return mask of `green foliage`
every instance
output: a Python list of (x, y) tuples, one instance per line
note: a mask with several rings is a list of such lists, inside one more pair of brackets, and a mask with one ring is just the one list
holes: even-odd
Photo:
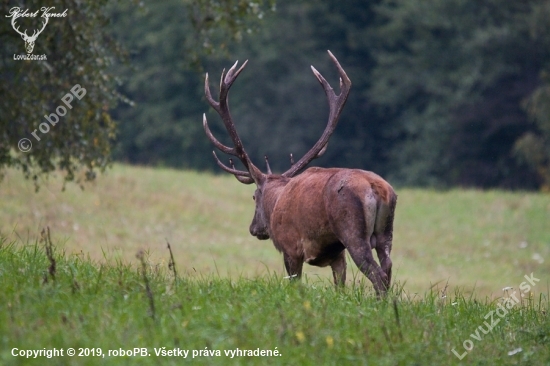
[[(184, 128), (170, 123), (182, 116), (181, 110), (200, 102), (195, 91), (198, 79), (188, 70), (190, 65), (200, 65), (204, 55), (225, 53), (228, 39), (240, 39), (243, 33), (255, 28), (257, 23), (252, 20), (261, 18), (272, 2), (235, 0), (217, 1), (186, 1), (176, 0), (159, 3), (100, 1), (34, 1), (26, 2), (21, 9), (33, 12), (44, 6), (56, 7), (52, 12), (62, 12), (67, 8), (67, 16), (50, 20), (42, 34), (38, 37), (34, 51), (35, 55), (46, 54), (47, 61), (15, 61), (12, 55), (24, 52), (22, 38), (11, 28), (10, 19), (4, 17), (0, 25), (1, 48), (0, 87), (1, 100), (0, 119), (0, 171), (10, 166), (21, 168), (26, 177), (32, 177), (38, 186), (38, 178), (57, 169), (63, 171), (67, 181), (83, 178), (78, 173), (83, 167), (86, 179), (93, 179), (96, 169), (103, 170), (111, 161), (111, 146), (115, 137), (116, 125), (111, 116), (112, 110), (121, 99), (130, 103), (128, 96), (139, 103), (133, 114), (125, 111), (114, 115), (131, 121), (121, 126), (120, 134), (134, 143), (122, 146), (129, 151), (135, 146), (141, 151), (129, 161), (140, 161), (156, 148), (168, 150), (171, 141), (186, 152), (196, 149), (192, 135)], [(58, 105), (64, 106), (61, 99), (77, 83), (87, 91), (81, 100), (74, 99), (72, 108), (54, 125), (48, 124), (44, 116), (55, 112)], [(40, 24), (39, 18), (19, 18), (18, 23), (22, 29), (29, 29), (28, 34)], [(130, 52), (128, 60), (113, 38), (121, 28), (127, 33), (119, 37)], [(134, 57), (144, 59), (131, 71), (118, 66), (123, 59), (132, 61)], [(29, 139), (33, 146), (27, 153), (18, 149), (18, 142), (23, 138)], [(153, 125), (156, 130), (148, 134), (135, 133), (140, 124)], [(144, 102), (137, 90), (144, 90), (144, 85), (150, 85), (157, 88), (144, 91), (154, 97)], [(2, 4), (2, 14), (9, 14), (9, 10), (20, 4), (14, 0)], [(194, 111), (189, 108), (183, 120), (185, 126), (195, 126), (188, 114)], [(115, 88), (122, 80), (128, 80), (121, 96)], [(176, 165), (181, 157), (170, 154), (173, 158), (165, 163)], [(159, 142), (158, 135), (166, 139)], [(182, 106), (181, 100), (189, 104)], [(33, 131), (40, 139), (33, 137)]]
[[(55, 280), (48, 276), (50, 262), (39, 243), (20, 246), (0, 238), (0, 288), (2, 295), (0, 306), (0, 362), (4, 365), (54, 363), (92, 365), (108, 363), (156, 364), (181, 364), (183, 357), (164, 357), (155, 355), (155, 348), (220, 351), (220, 356), (189, 357), (193, 363), (210, 365), (231, 363), (292, 365), (365, 363), (374, 364), (413, 364), (421, 358), (423, 364), (459, 364), (451, 349), (462, 355), (464, 341), (477, 331), (482, 337), (461, 362), (515, 364), (522, 362), (545, 365), (550, 359), (547, 334), (550, 322), (548, 315), (548, 294), (519, 302), (487, 335), (479, 331), (487, 315), (497, 309), (497, 303), (489, 300), (475, 301), (458, 293), (432, 292), (413, 299), (396, 287), (387, 299), (379, 301), (361, 284), (336, 291), (331, 283), (320, 281), (296, 283), (271, 275), (249, 280), (243, 278), (225, 279), (210, 277), (195, 279), (177, 276), (167, 268), (146, 263), (145, 271), (120, 263), (97, 264), (82, 256), (69, 256), (54, 250), (57, 265)], [(19, 350), (64, 349), (64, 357), (27, 359), (12, 356), (13, 347)], [(225, 350), (277, 350), (280, 356), (266, 357), (226, 357)], [(108, 355), (109, 350), (128, 350), (136, 348), (148, 348), (149, 357), (115, 357)], [(87, 348), (105, 356), (65, 356), (69, 347), (76, 349)], [(523, 351), (511, 356), (508, 352), (519, 348)]]
[(543, 76), (546, 82), (536, 90), (526, 102), (526, 107), (529, 114), (535, 124), (538, 128), (538, 132), (527, 132), (515, 143), (515, 150), (519, 158), (523, 159), (537, 171), (543, 180), (543, 190), (550, 192), (550, 79), (548, 73), (544, 71)]
[[(50, 172), (57, 168), (64, 172), (67, 180), (73, 180), (78, 171), (84, 168), (87, 179), (93, 178), (96, 169), (104, 170), (110, 160), (111, 143), (115, 135), (115, 125), (109, 114), (109, 109), (116, 103), (115, 78), (107, 69), (121, 53), (110, 36), (108, 29), (109, 18), (108, 1), (27, 1), (21, 9), (33, 12), (45, 6), (56, 8), (50, 12), (61, 13), (67, 9), (67, 17), (52, 18), (36, 41), (34, 55), (46, 54), (47, 61), (29, 61), (13, 60), (14, 56), (25, 52), (23, 40), (11, 27), (11, 18), (4, 17), (13, 7), (21, 5), (15, 1), (4, 1), (1, 8), (2, 20), (0, 24), (0, 55), (2, 59), (0, 69), (0, 131), (0, 171), (9, 166), (21, 168), (26, 177), (32, 177), (36, 183), (39, 176)], [(49, 124), (43, 116), (56, 112), (58, 105), (65, 106), (60, 99), (78, 84), (87, 91), (80, 101), (74, 97), (71, 109), (54, 125)], [(17, 22), (22, 31), (27, 28), (29, 34), (40, 25), (39, 18), (19, 18)], [(23, 138), (29, 139), (33, 145), (29, 152), (21, 152), (18, 148), (18, 141)], [(40, 123), (45, 123), (43, 129), (46, 133), (39, 132)], [(39, 136), (40, 142), (32, 136), (33, 130)]]
[(222, 1), (204, 0), (183, 0), (185, 7), (184, 13), (194, 30), (194, 37), (186, 37), (186, 42), (189, 46), (185, 55), (186, 61), (191, 63), (196, 67), (202, 66), (201, 56), (206, 54), (211, 55), (226, 52), (231, 41), (242, 41), (244, 33), (250, 33), (258, 29), (259, 21), (265, 17), (267, 11), (275, 11), (275, 0), (226, 0)]
[(382, 21), (373, 34), (378, 49), (371, 93), (376, 102), (392, 111), (396, 122), (391, 132), (398, 139), (391, 153), (395, 169), (393, 176), (399, 181), (410, 184), (450, 184), (536, 188), (540, 182), (526, 167), (518, 164), (513, 156), (513, 145), (523, 133), (531, 129), (522, 102), (531, 97), (541, 82), (539, 76), (550, 60), (550, 41), (549, 2), (540, 0), (517, 2), (495, 0), (473, 1), (388, 1), (377, 7)]
[[(550, 3), (545, 0), (512, 1), (496, 0), (407, 1), (403, 0), (357, 0), (289, 1), (255, 0), (132, 2), (117, 3), (106, 1), (51, 3), (58, 10), (66, 6), (69, 17), (52, 20), (37, 42), (36, 53), (48, 54), (48, 61), (13, 61), (12, 55), (22, 51), (22, 41), (6, 20), (0, 24), (3, 63), (0, 69), (2, 100), (0, 119), (4, 132), (0, 145), (0, 170), (7, 166), (20, 166), (28, 177), (37, 177), (58, 167), (65, 171), (67, 179), (73, 179), (80, 166), (86, 168), (89, 177), (108, 164), (116, 129), (118, 138), (112, 149), (115, 159), (133, 163), (202, 169), (217, 169), (211, 155), (212, 147), (201, 129), (201, 114), (207, 112), (215, 136), (226, 142), (226, 133), (202, 95), (204, 72), (209, 70), (213, 88), (223, 68), (228, 68), (237, 59), (251, 61), (231, 91), (231, 105), (237, 128), (252, 159), (259, 165), (266, 153), (275, 171), (281, 172), (289, 167), (288, 153), (298, 157), (308, 150), (320, 135), (327, 117), (326, 99), (307, 66), (314, 64), (337, 89), (336, 74), (325, 53), (328, 48), (337, 56), (353, 82), (351, 93), (327, 152), (315, 165), (372, 169), (396, 185), (494, 187), (536, 189), (549, 185), (548, 83), (543, 74), (550, 69)], [(40, 141), (35, 141), (30, 153), (21, 153), (16, 146), (19, 139), (29, 136), (61, 102), (60, 98), (75, 84), (81, 84), (89, 93)], [(112, 38), (128, 49), (127, 63), (114, 62), (122, 56)], [(122, 94), (125, 102), (113, 109)], [(12, 5), (2, 5), (6, 14)], [(42, 4), (37, 0), (28, 7)]]
[(113, 114), (120, 122), (119, 140), (115, 150), (115, 158), (135, 163), (200, 168), (214, 167), (211, 157), (211, 147), (203, 132), (200, 116), (206, 109), (202, 96), (203, 90), (203, 77), (199, 71), (207, 58), (212, 59), (227, 55), (229, 45), (242, 39), (243, 33), (254, 32), (272, 2), (266, 1), (189, 1), (173, 0), (161, 2), (143, 2), (143, 7), (137, 8), (129, 4), (119, 6), (114, 10), (113, 35), (130, 49), (131, 68), (121, 65), (116, 69), (125, 81), (120, 91), (133, 102), (121, 106)]

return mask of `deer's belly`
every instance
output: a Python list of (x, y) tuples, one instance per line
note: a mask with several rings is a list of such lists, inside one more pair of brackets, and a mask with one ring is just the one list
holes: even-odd
[(330, 264), (345, 248), (340, 242), (334, 240), (326, 242), (315, 242), (308, 240), (302, 240), (302, 244), (304, 256), (304, 261), (311, 265), (320, 267), (324, 267)]

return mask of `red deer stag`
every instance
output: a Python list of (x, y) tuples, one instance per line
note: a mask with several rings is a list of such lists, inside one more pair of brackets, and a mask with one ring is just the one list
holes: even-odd
[[(390, 257), (392, 246), (393, 221), (397, 197), (392, 187), (376, 173), (356, 169), (311, 167), (297, 175), (310, 162), (324, 153), (329, 139), (334, 131), (350, 90), (351, 82), (335, 57), (328, 51), (339, 72), (341, 93), (337, 95), (322, 75), (312, 66), (312, 70), (325, 91), (329, 104), (329, 114), (328, 123), (321, 137), (309, 151), (287, 171), (280, 175), (272, 174), (266, 156), (267, 174), (262, 173), (251, 161), (244, 148), (231, 117), (228, 104), (228, 91), (247, 63), (237, 69), (237, 61), (225, 75), (225, 69), (221, 75), (219, 102), (214, 100), (210, 92), (208, 74), (205, 79), (205, 94), (209, 103), (221, 117), (234, 146), (230, 147), (222, 144), (213, 135), (203, 114), (203, 124), (206, 134), (217, 149), (240, 159), (247, 171), (236, 169), (231, 158), (229, 166), (222, 163), (214, 153), (215, 160), (222, 169), (234, 175), (241, 183), (248, 184), (255, 183), (257, 187), (253, 197), (256, 205), (254, 217), (250, 227), (250, 234), (261, 240), (272, 239), (276, 249), (283, 253), (286, 271), (291, 278), (301, 276), (303, 263), (323, 267), (330, 264), (336, 286), (344, 285), (346, 276), (345, 248), (358, 267), (371, 281), (378, 296), (385, 294), (390, 285), (392, 263)], [(372, 249), (376, 250), (380, 265), (373, 258)]]

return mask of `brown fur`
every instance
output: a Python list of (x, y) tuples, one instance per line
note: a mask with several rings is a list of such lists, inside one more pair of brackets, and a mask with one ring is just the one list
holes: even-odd
[[(389, 288), (391, 279), (391, 261), (389, 257), (392, 246), (393, 219), (397, 196), (391, 186), (384, 180), (374, 173), (361, 170), (336, 168), (310, 168), (291, 179), (275, 175), (269, 175), (259, 184), (255, 194), (256, 212), (250, 228), (251, 234), (261, 239), (271, 238), (277, 250), (283, 253), (286, 270), (290, 276), (301, 277), (303, 262), (322, 267), (331, 265), (336, 285), (343, 285), (346, 277), (344, 249), (347, 249), (357, 266), (372, 281), (377, 294), (382, 294)], [(372, 249), (376, 249), (380, 264), (376, 263), (372, 255)]]

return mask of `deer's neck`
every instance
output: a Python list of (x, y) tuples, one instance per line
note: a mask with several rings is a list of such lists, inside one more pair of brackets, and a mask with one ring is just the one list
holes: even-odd
[(269, 178), (264, 187), (263, 200), (263, 205), (264, 213), (268, 223), (272, 222), (271, 221), (271, 216), (273, 212), (275, 206), (279, 198), (283, 192), (290, 179), (278, 176), (272, 177), (274, 178)]

